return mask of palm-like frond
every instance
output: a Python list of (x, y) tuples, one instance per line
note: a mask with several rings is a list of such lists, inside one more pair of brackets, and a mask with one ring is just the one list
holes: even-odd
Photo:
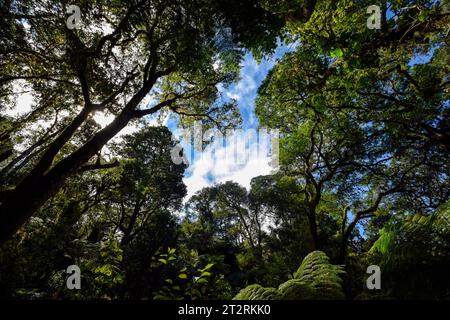
[(342, 283), (341, 274), (345, 273), (342, 266), (334, 265), (331, 264), (326, 254), (320, 251), (314, 251), (306, 256), (296, 273), (294, 279), (289, 280), (280, 285), (278, 289), (261, 287), (260, 285), (255, 284), (242, 289), (234, 299), (237, 300), (267, 300), (271, 299), (296, 300), (313, 300), (336, 299), (344, 299), (345, 297), (342, 287)]
[(279, 293), (277, 289), (273, 288), (265, 288), (257, 284), (253, 284), (253, 285), (248, 286), (240, 291), (233, 300), (278, 300), (281, 298)]

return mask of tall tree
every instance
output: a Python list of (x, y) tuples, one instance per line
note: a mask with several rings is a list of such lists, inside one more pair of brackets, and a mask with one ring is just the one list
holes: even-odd
[(146, 228), (146, 223), (152, 219), (152, 215), (159, 211), (175, 212), (181, 209), (182, 200), (186, 193), (186, 188), (182, 180), (185, 167), (184, 164), (178, 165), (174, 164), (171, 158), (171, 151), (175, 144), (172, 140), (172, 133), (165, 127), (147, 127), (133, 134), (124, 137), (123, 141), (114, 147), (116, 154), (122, 158), (123, 165), (118, 177), (117, 185), (113, 185), (111, 197), (105, 201), (110, 211), (109, 218), (115, 229), (122, 234), (121, 245), (125, 246), (142, 230)]
[[(256, 111), (263, 125), (280, 127), (283, 133), (281, 159), (286, 173), (300, 178), (312, 236), (316, 247), (320, 247), (317, 230), (317, 210), (324, 192), (336, 194), (342, 210), (340, 260), (344, 259), (348, 242), (357, 224), (362, 220), (384, 212), (388, 203), (399, 203), (401, 197), (408, 199), (420, 199), (423, 207), (434, 208), (445, 201), (449, 194), (448, 157), (441, 157), (448, 152), (436, 141), (417, 139), (412, 141), (408, 136), (401, 137), (399, 127), (391, 126), (391, 120), (397, 117), (397, 111), (386, 106), (399, 106), (392, 96), (385, 95), (383, 101), (371, 99), (360, 93), (369, 87), (367, 81), (357, 82), (362, 78), (369, 77), (386, 90), (391, 86), (401, 85), (398, 77), (388, 79), (380, 76), (372, 66), (350, 67), (345, 57), (325, 54), (319, 47), (300, 45), (294, 53), (287, 54), (269, 74), (259, 91)], [(428, 114), (430, 123), (439, 123), (447, 109), (440, 93), (433, 107), (433, 99), (425, 100), (426, 104), (417, 107)], [(441, 59), (441, 52), (435, 51), (436, 59), (429, 62), (430, 66)], [(410, 121), (409, 129), (419, 124)], [(419, 112), (411, 108), (411, 113)], [(384, 107), (378, 110), (381, 103)]]
[[(72, 29), (66, 23), (69, 18), (65, 2), (53, 1), (3, 1), (1, 7), (3, 24), (15, 36), (11, 38), (2, 30), (0, 57), (2, 61), (0, 79), (2, 91), (2, 110), (15, 104), (13, 97), (18, 91), (31, 90), (34, 100), (31, 113), (23, 117), (14, 119), (14, 125), (2, 135), (15, 134), (33, 122), (49, 119), (59, 122), (62, 114), (65, 121), (63, 127), (55, 126), (35, 144), (29, 145), (36, 160), (21, 180), (3, 193), (1, 206), (0, 241), (6, 240), (40, 207), (61, 188), (67, 178), (81, 170), (101, 168), (102, 164), (95, 165), (91, 162), (105, 144), (130, 122), (167, 109), (176, 112), (183, 117), (194, 116), (225, 121), (226, 116), (235, 116), (233, 103), (221, 105), (217, 102), (218, 92), (216, 85), (229, 83), (236, 74), (229, 68), (215, 68), (214, 64), (224, 54), (237, 54), (223, 37), (215, 36), (222, 26), (214, 8), (209, 1), (137, 1), (99, 1), (94, 3), (80, 2), (81, 22), (79, 28)], [(114, 115), (114, 120), (104, 128), (91, 128), (82, 139), (82, 129), (96, 113)], [(75, 143), (75, 148), (69, 151), (65, 149), (66, 144)], [(154, 102), (149, 104), (145, 102), (146, 97), (152, 97)], [(236, 59), (226, 59), (235, 63)], [(19, 150), (15, 156), (21, 157)]]

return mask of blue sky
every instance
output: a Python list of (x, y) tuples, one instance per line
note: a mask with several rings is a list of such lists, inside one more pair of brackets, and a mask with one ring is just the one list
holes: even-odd
[[(258, 155), (254, 156), (250, 152), (247, 161), (238, 165), (220, 157), (225, 152), (216, 146), (215, 158), (210, 150), (200, 154), (196, 153), (194, 159), (185, 173), (184, 182), (188, 189), (187, 199), (202, 188), (217, 183), (228, 181), (234, 181), (248, 188), (253, 177), (270, 174), (272, 169), (269, 164), (270, 157)], [(258, 128), (258, 121), (254, 112), (256, 95), (259, 87), (269, 71), (284, 54), (295, 49), (295, 44), (285, 45), (280, 43), (273, 55), (264, 59), (259, 64), (250, 53), (246, 53), (241, 64), (240, 80), (226, 88), (219, 87), (225, 97), (236, 100), (243, 120), (242, 129)], [(16, 109), (6, 111), (10, 116), (29, 113), (34, 99), (29, 92), (18, 96)], [(431, 47), (427, 53), (418, 54), (411, 60), (410, 65), (427, 63), (432, 57), (436, 47)], [(100, 113), (95, 115), (94, 119), (103, 127), (112, 122), (114, 115)], [(138, 130), (138, 126), (129, 125), (114, 139)], [(176, 128), (176, 120), (166, 120), (166, 124), (173, 132)], [(245, 147), (247, 151), (253, 151), (256, 140), (248, 142)], [(152, 97), (148, 99), (144, 104), (151, 104)], [(149, 119), (151, 123), (156, 119)]]
[[(270, 174), (272, 169), (269, 164), (270, 156), (251, 156), (255, 148), (256, 141), (252, 140), (246, 145), (246, 149), (249, 153), (247, 162), (238, 164), (219, 156), (225, 152), (216, 147), (214, 158), (210, 150), (200, 154), (196, 153), (194, 159), (185, 173), (184, 183), (186, 184), (188, 191), (187, 199), (202, 188), (217, 183), (231, 180), (237, 182), (245, 187), (249, 187), (251, 179), (256, 176)], [(241, 63), (240, 80), (226, 88), (219, 87), (224, 97), (236, 100), (243, 120), (242, 129), (258, 128), (258, 121), (254, 112), (257, 90), (269, 71), (286, 52), (296, 47), (292, 44), (287, 46), (280, 43), (272, 56), (263, 59), (259, 64), (250, 53), (246, 53)], [(16, 107), (6, 112), (10, 116), (25, 115), (31, 111), (34, 100), (30, 92), (18, 96)], [(103, 128), (114, 120), (114, 115), (101, 112), (94, 114), (95, 121)], [(124, 135), (133, 133), (139, 129), (140, 124), (128, 124), (113, 140), (117, 142)], [(176, 128), (176, 120), (167, 118), (162, 124), (166, 124), (173, 132)], [(150, 95), (143, 101), (143, 105), (152, 104), (154, 98)], [(147, 118), (150, 124), (159, 125), (156, 121), (157, 116)], [(44, 124), (33, 125), (34, 130), (41, 125), (45, 127), (52, 123), (44, 120)], [(104, 148), (104, 155), (108, 155), (108, 148)], [(17, 92), (22, 86), (17, 84)]]
[[(268, 157), (249, 158), (245, 164), (238, 166), (232, 165), (228, 162), (218, 161), (212, 157), (207, 152), (200, 157), (197, 153), (194, 160), (186, 171), (184, 181), (188, 189), (188, 198), (202, 188), (218, 182), (233, 181), (237, 182), (243, 186), (248, 188), (253, 177), (270, 173), (271, 169), (268, 165), (269, 159)], [(287, 45), (279, 43), (275, 53), (270, 57), (264, 59), (259, 63), (254, 59), (251, 53), (246, 53), (241, 65), (240, 80), (222, 91), (226, 97), (236, 99), (243, 121), (242, 127), (245, 129), (252, 128), (258, 128), (258, 120), (254, 112), (255, 106), (255, 101), (258, 89), (267, 74), (284, 54), (295, 49), (295, 44)], [(427, 53), (417, 54), (410, 62), (410, 66), (426, 63), (432, 58), (435, 48), (431, 48)], [(167, 125), (172, 129), (176, 127), (176, 121)], [(254, 146), (250, 145), (246, 149), (250, 149)]]
[[(186, 184), (188, 191), (187, 199), (202, 188), (217, 183), (228, 181), (234, 181), (248, 188), (253, 177), (270, 174), (272, 169), (269, 164), (270, 157), (266, 155), (257, 154), (255, 140), (250, 140), (244, 147), (249, 154), (244, 162), (239, 164), (224, 158), (225, 151), (223, 146), (216, 145), (200, 154), (196, 153), (193, 160), (185, 173), (184, 183)], [(246, 53), (241, 64), (240, 80), (226, 88), (219, 87), (225, 97), (236, 100), (243, 120), (242, 129), (258, 129), (258, 120), (254, 112), (255, 106), (255, 101), (258, 88), (268, 73), (276, 63), (287, 52), (293, 50), (295, 45), (286, 45), (279, 43), (275, 53), (270, 57), (264, 58), (259, 64), (253, 57), (251, 53)], [(176, 122), (169, 121), (168, 126), (171, 130), (175, 128)]]

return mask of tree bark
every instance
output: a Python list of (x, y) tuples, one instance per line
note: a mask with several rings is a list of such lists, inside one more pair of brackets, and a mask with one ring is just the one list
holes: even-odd
[(138, 216), (141, 210), (142, 205), (143, 201), (142, 203), (139, 199), (137, 199), (133, 211), (128, 227), (123, 230), (124, 234), (122, 239), (121, 242), (121, 247), (125, 247), (131, 242), (132, 238), (132, 233), (136, 223), (137, 219)]
[(338, 261), (339, 264), (343, 264), (345, 261), (347, 254), (347, 252), (348, 242), (350, 234), (349, 232), (345, 232), (342, 236), (341, 241), (339, 252)]
[(318, 240), (317, 223), (315, 217), (315, 215), (313, 216), (308, 215), (309, 224), (310, 228), (311, 237), (312, 237), (314, 251), (320, 249), (319, 238)]
[(112, 124), (101, 131), (97, 134), (86, 144), (69, 156), (58, 163), (49, 171), (42, 175), (37, 175), (33, 174), (25, 178), (5, 200), (0, 207), (1, 216), (0, 221), (0, 244), (4, 242), (15, 234), (15, 233), (32, 215), (39, 208), (60, 189), (68, 177), (78, 170), (84, 164), (91, 158), (117, 133), (128, 123), (129, 119), (122, 117), (118, 117)]
[[(57, 193), (68, 177), (76, 173), (81, 166), (85, 164), (112, 138), (122, 129), (126, 126), (131, 119), (135, 116), (134, 111), (137, 106), (151, 89), (156, 80), (148, 81), (130, 100), (121, 113), (117, 116), (113, 122), (97, 133), (87, 142), (77, 150), (59, 162), (46, 172), (41, 171), (45, 164), (49, 164), (49, 154), (54, 152), (54, 150), (45, 154), (37, 166), (27, 177), (25, 177), (0, 205), (0, 245), (13, 236), (16, 232), (32, 215), (37, 210), (49, 199)], [(74, 122), (79, 123), (80, 119), (85, 116), (83, 111), (75, 118)], [(56, 143), (59, 144), (68, 137), (62, 137), (57, 139)], [(69, 126), (67, 132), (73, 133), (73, 126)], [(159, 111), (155, 107), (154, 112)]]
[(340, 247), (338, 259), (338, 263), (343, 264), (345, 261), (347, 254), (348, 242), (353, 231), (356, 225), (359, 221), (360, 217), (357, 213), (357, 215), (353, 220), (348, 226), (342, 234), (341, 242)]

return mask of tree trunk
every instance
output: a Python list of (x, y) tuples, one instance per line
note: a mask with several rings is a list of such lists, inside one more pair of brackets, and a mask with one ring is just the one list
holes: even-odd
[(136, 223), (137, 219), (138, 216), (141, 210), (142, 202), (138, 199), (137, 198), (133, 211), (128, 227), (124, 230), (123, 229), (124, 234), (121, 241), (121, 247), (125, 247), (131, 242), (132, 238), (132, 233)]
[(318, 236), (317, 225), (315, 212), (313, 213), (308, 214), (308, 216), (310, 231), (313, 243), (313, 246), (314, 250), (319, 250), (320, 248), (320, 246)]
[[(0, 206), (0, 245), (13, 236), (18, 229), (49, 199), (57, 193), (68, 177), (76, 173), (79, 168), (99, 152), (103, 146), (121, 130), (125, 127), (132, 118), (136, 116), (135, 109), (152, 88), (158, 77), (152, 76), (129, 101), (120, 114), (115, 118), (113, 122), (98, 132), (87, 142), (77, 150), (59, 162), (50, 169), (47, 169), (52, 165), (53, 159), (52, 155), (56, 155), (60, 150), (55, 147), (59, 146), (62, 147), (70, 138), (76, 129), (88, 115), (87, 109), (83, 109), (75, 118), (72, 122), (55, 141), (44, 154), (42, 158), (36, 166), (23, 180), (9, 196), (4, 200)], [(157, 111), (165, 105), (161, 102), (158, 109), (155, 107), (151, 109), (152, 113)], [(48, 164), (48, 168), (44, 167)]]
[(350, 223), (345, 231), (342, 235), (341, 242), (338, 259), (338, 263), (343, 264), (345, 261), (347, 254), (348, 243), (351, 235), (359, 219), (355, 219)]
[(339, 264), (343, 264), (345, 261), (347, 255), (348, 237), (348, 236), (343, 235), (342, 239), (341, 240), (340, 248), (339, 252), (338, 261)]
[(68, 177), (76, 172), (81, 166), (87, 162), (113, 137), (123, 128), (125, 127), (131, 118), (131, 113), (123, 111), (112, 123), (97, 133), (84, 145), (67, 157), (62, 160), (46, 173), (39, 175), (32, 173), (24, 179), (8, 197), (4, 200), (0, 206), (0, 245), (12, 237), (15, 233), (32, 215), (37, 210), (49, 199), (57, 193)]

